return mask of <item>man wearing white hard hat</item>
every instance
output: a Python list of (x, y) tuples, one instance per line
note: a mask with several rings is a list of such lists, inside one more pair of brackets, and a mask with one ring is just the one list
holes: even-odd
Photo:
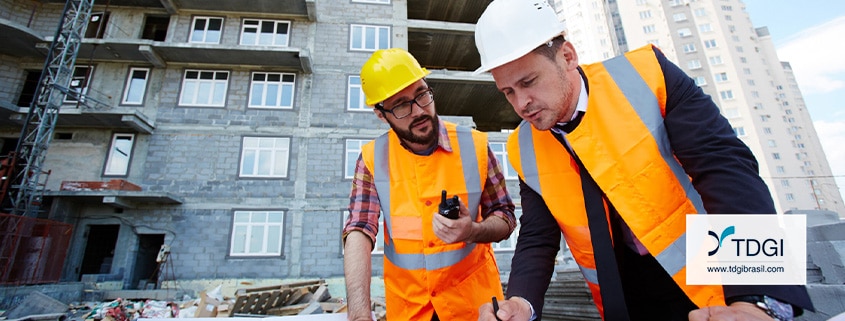
[(375, 51), (361, 69), (360, 76), (367, 105), (372, 106), (377, 118), (391, 126), (388, 132), (363, 146), (352, 181), (349, 209), (350, 215), (343, 230), (345, 271), (349, 320), (371, 320), (370, 305), (371, 255), (379, 229), (379, 215), (383, 213), (384, 231), (384, 274), (387, 320), (455, 320), (478, 319), (478, 306), (494, 297), (504, 299), (497, 263), (490, 243), (508, 238), (515, 227), (514, 205), (507, 191), (503, 174), (484, 133), (441, 120), (435, 110), (434, 93), (424, 78), (428, 73), (407, 50), (396, 48)]
[[(507, 142), (508, 158), (520, 177), (522, 219), (505, 300), (495, 316), (503, 320), (539, 320), (562, 233), (585, 279), (603, 320), (792, 320), (793, 316), (813, 307), (805, 288), (792, 285), (688, 285), (685, 271), (685, 215), (690, 214), (775, 214), (775, 209), (768, 188), (759, 176), (757, 162), (747, 146), (739, 140), (715, 104), (685, 73), (672, 63), (654, 46), (646, 46), (601, 63), (579, 66), (575, 47), (564, 38), (564, 28), (550, 6), (543, 1), (494, 0), (476, 23), (475, 39), (482, 63), (476, 73), (491, 72), (496, 84), (523, 120)], [(479, 320), (495, 320), (491, 303), (481, 306)]]

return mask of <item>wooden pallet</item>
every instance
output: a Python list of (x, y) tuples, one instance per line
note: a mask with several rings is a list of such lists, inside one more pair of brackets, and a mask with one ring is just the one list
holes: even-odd
[(324, 302), (331, 298), (324, 280), (316, 280), (261, 287), (236, 290), (236, 300), (228, 316), (269, 315), (277, 315), (282, 316), (289, 315), (323, 313), (323, 309), (319, 302)]

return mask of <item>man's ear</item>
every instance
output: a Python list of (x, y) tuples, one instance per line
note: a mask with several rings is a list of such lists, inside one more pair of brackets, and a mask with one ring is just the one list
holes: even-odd
[(380, 119), (382, 122), (387, 123), (387, 120), (386, 120), (383, 112), (376, 108), (373, 108), (373, 110), (378, 119)]
[(578, 58), (577, 53), (574, 47), (570, 41), (565, 41), (560, 48), (559, 54), (562, 54), (567, 66), (573, 68), (578, 68)]

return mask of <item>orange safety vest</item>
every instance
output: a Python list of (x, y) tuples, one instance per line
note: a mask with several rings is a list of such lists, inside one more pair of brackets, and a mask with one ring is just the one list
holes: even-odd
[(362, 147), (362, 158), (373, 176), (384, 218), (384, 271), (387, 317), (391, 320), (430, 320), (435, 310), (441, 320), (474, 320), (478, 318), (478, 308), (495, 296), (501, 299), (503, 295), (498, 269), (491, 245), (487, 243), (445, 243), (434, 234), (432, 221), (441, 199), (441, 191), (445, 189), (449, 196), (457, 195), (468, 208), (473, 219), (480, 222), (483, 218), (478, 214), (481, 194), (487, 175), (488, 150), (486, 134), (446, 122), (441, 122), (446, 127), (453, 152), (449, 153), (439, 150), (428, 156), (416, 155), (401, 147), (399, 139), (392, 130)]
[[(666, 91), (662, 70), (650, 45), (604, 62), (582, 66), (590, 88), (596, 88), (596, 92), (589, 95), (587, 112), (576, 129), (564, 137), (632, 232), (694, 303), (700, 307), (724, 304), (723, 290), (721, 286), (686, 285), (685, 214), (706, 214), (701, 198), (693, 187), (691, 181), (673, 154), (663, 122), (665, 113)], [(507, 145), (508, 155), (513, 166), (525, 183), (542, 197), (558, 223), (572, 254), (587, 282), (600, 313), (604, 314), (600, 292), (578, 167), (565, 148), (553, 135), (551, 131), (538, 131), (525, 121), (509, 137)]]

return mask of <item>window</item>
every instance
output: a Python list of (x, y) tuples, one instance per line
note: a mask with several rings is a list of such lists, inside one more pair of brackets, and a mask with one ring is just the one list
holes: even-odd
[[(498, 242), (494, 242), (490, 243), (494, 251), (510, 251), (515, 250), (516, 242), (517, 241), (520, 227), (518, 223), (514, 230), (511, 234), (509, 238)], [(522, 209), (517, 207), (514, 211), (515, 219), (516, 217), (517, 223), (522, 214)]]
[(728, 80), (726, 72), (722, 72), (714, 74), (715, 81), (718, 83), (719, 82), (724, 82)]
[(776, 160), (779, 160), (781, 157), (779, 153), (772, 153), (772, 158)]
[(704, 43), (705, 47), (709, 49), (709, 48), (713, 48), (717, 47), (715, 39), (711, 39), (709, 40), (705, 40)]
[(250, 92), (249, 107), (262, 108), (278, 108), (289, 109), (293, 108), (294, 94), (295, 74), (289, 73), (274, 73), (254, 72), (252, 78)]
[(647, 34), (652, 33), (653, 33), (657, 30), (656, 29), (654, 25), (646, 25), (648, 26), (643, 26), (643, 32)]
[(639, 17), (642, 19), (650, 18), (652, 15), (651, 11), (649, 10), (645, 10), (647, 11), (640, 11), (639, 13)]
[(765, 134), (770, 135), (772, 134), (772, 129), (768, 127), (764, 127), (763, 129)]
[(760, 118), (761, 118), (761, 122), (767, 122), (770, 117), (769, 115), (761, 115)]
[(242, 151), (240, 166), (240, 177), (267, 178), (286, 178), (288, 169), (290, 138), (284, 137), (244, 137)]
[(32, 102), (35, 97), (41, 74), (41, 70), (26, 70), (26, 76), (23, 83), (18, 100), (17, 106), (22, 107), (31, 107)]
[(776, 172), (779, 174), (785, 174), (785, 167), (783, 166), (777, 166), (776, 168)]
[(357, 3), (365, 3), (384, 4), (390, 4), (390, 0), (353, 0), (350, 2)]
[(234, 211), (233, 218), (233, 223), (230, 247), (230, 256), (281, 256), (284, 228), (284, 211)]
[(752, 79), (748, 79), (747, 82), (748, 85), (751, 86), (755, 86), (756, 84), (754, 80)]
[(707, 23), (699, 25), (699, 31), (703, 33), (709, 32), (713, 31), (712, 27), (710, 23)]
[(790, 185), (788, 180), (781, 180), (781, 183), (782, 187), (789, 187)]
[(721, 56), (714, 56), (708, 58), (710, 63), (710, 65), (719, 65), (723, 64), (723, 62)]
[(104, 37), (107, 26), (109, 25), (108, 22), (110, 14), (109, 12), (95, 12), (90, 15), (89, 22), (86, 28), (85, 38), (94, 38), (101, 39)]
[(86, 95), (89, 87), (89, 81), (93, 72), (94, 66), (75, 66), (69, 88), (72, 93), (65, 96), (64, 102), (74, 103), (80, 100), (84, 100), (84, 98), (80, 97)]
[(694, 79), (696, 85), (700, 86), (704, 86), (707, 85), (706, 78), (703, 76), (696, 76)]
[(732, 38), (731, 39), (735, 42), (739, 42), (740, 40), (740, 38), (738, 36), (734, 35), (730, 37)]
[(380, 49), (386, 49), (390, 47), (390, 28), (386, 26), (360, 25), (356, 25), (352, 24), (350, 28), (350, 50), (367, 51), (374, 51)]
[(128, 174), (128, 172), (134, 141), (134, 134), (114, 134), (112, 138), (111, 144), (105, 165), (104, 174), (102, 175), (115, 176), (124, 176)]
[(720, 91), (720, 95), (722, 99), (727, 100), (734, 99), (734, 97), (732, 91), (733, 90), (726, 90), (724, 91)]
[(680, 37), (688, 37), (692, 36), (691, 30), (688, 28), (682, 28), (678, 30), (678, 32)]
[(702, 66), (699, 60), (695, 59), (697, 60), (690, 60), (688, 63), (688, 68), (691, 69), (698, 69), (702, 67)]
[(732, 11), (732, 6), (724, 5), (722, 5), (721, 8), (724, 11)]
[(146, 16), (141, 36), (141, 39), (144, 39), (156, 41), (165, 41), (170, 20), (170, 16)]
[(744, 129), (744, 127), (735, 127), (733, 129), (735, 133), (738, 137), (742, 137), (746, 135), (746, 133)]
[(205, 17), (194, 17), (193, 26), (191, 33), (189, 43), (207, 43), (216, 44), (220, 43), (223, 22), (223, 18)]
[(370, 110), (365, 102), (365, 96), (362, 90), (360, 76), (353, 76), (348, 76), (347, 89), (347, 110), (358, 111), (368, 111)]
[(683, 45), (683, 51), (686, 53), (691, 53), (696, 51), (695, 45), (692, 43), (688, 43)]
[(755, 103), (753, 108), (755, 109), (762, 110), (764, 109), (764, 107), (762, 103)]
[(647, 4), (647, 0), (636, 0), (636, 5), (645, 5)]
[(738, 109), (739, 108), (727, 108), (724, 110), (724, 114), (726, 118), (733, 118), (740, 117), (740, 113)]
[(229, 72), (225, 71), (195, 70), (186, 70), (182, 86), (182, 90), (179, 105), (182, 106), (206, 106), (223, 107), (225, 103), (225, 98), (227, 89)]
[(289, 40), (290, 22), (286, 21), (246, 19), (243, 22), (241, 37), (241, 45), (248, 45), (281, 46), (288, 46)]
[(344, 179), (350, 179), (354, 178), (356, 163), (360, 155), (362, 150), (362, 146), (370, 140), (360, 139), (347, 139), (346, 142), (344, 164)]
[(490, 142), (489, 144), (491, 149), (496, 157), (499, 164), (501, 168), (506, 179), (517, 179), (518, 175), (514, 168), (510, 164), (507, 154), (506, 148), (506, 144), (501, 142)]
[(759, 92), (760, 91), (751, 91), (751, 96), (754, 98), (758, 98), (760, 97)]
[(736, 46), (736, 51), (740, 53), (744, 52), (743, 47), (741, 46)]
[(673, 14), (673, 20), (676, 22), (686, 21), (687, 19), (686, 15), (683, 13), (675, 13), (677, 14)]
[(149, 68), (130, 68), (129, 75), (126, 81), (126, 86), (122, 101), (123, 104), (132, 105), (139, 105), (143, 103), (147, 82), (150, 70)]
[(788, 201), (794, 201), (794, 197), (792, 193), (788, 193), (784, 195), (786, 196), (786, 199)]
[(771, 139), (767, 141), (769, 147), (777, 147), (776, 141)]
[(743, 68), (743, 73), (746, 75), (751, 75), (752, 73), (751, 69), (749, 68)]
[(732, 21), (732, 16), (730, 15), (725, 15), (725, 20), (728, 21)]
[(698, 8), (694, 10), (694, 15), (697, 17), (702, 17), (707, 15), (706, 9), (702, 8)]

